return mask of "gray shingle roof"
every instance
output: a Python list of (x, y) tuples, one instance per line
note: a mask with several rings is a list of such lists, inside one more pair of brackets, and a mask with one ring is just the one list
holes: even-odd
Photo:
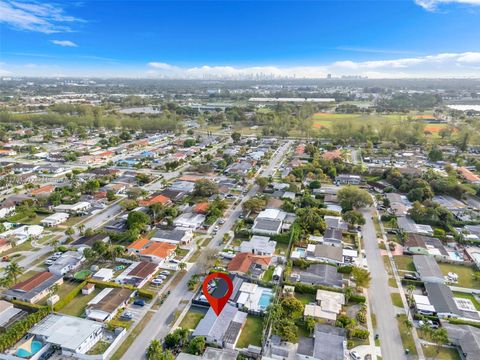
[(435, 311), (438, 313), (450, 313), (454, 314), (461, 315), (461, 312), (458, 308), (453, 298), (453, 294), (449, 287), (443, 284), (435, 283), (428, 283), (428, 282), (424, 284), (431, 304), (435, 307)]

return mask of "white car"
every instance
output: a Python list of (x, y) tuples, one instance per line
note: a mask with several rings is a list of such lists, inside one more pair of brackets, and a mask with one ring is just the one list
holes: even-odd
[(154, 278), (156, 279), (152, 280), (152, 284), (159, 285), (161, 285), (163, 282), (163, 280), (158, 278)]
[(354, 360), (362, 360), (361, 356), (357, 353), (359, 352), (353, 351), (351, 351), (350, 354), (350, 358)]
[(166, 270), (163, 271), (159, 274), (164, 275), (170, 275), (170, 271)]
[(45, 260), (44, 264), (48, 266), (52, 265), (54, 264), (54, 260), (46, 259), (48, 260)]

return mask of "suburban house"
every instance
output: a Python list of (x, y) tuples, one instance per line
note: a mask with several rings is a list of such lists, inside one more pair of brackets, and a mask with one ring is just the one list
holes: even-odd
[(40, 224), (45, 227), (54, 227), (67, 221), (69, 214), (65, 213), (56, 213), (51, 215), (50, 215), (41, 220)]
[(433, 306), (438, 317), (441, 318), (461, 317), (462, 313), (459, 309), (454, 299), (453, 294), (450, 288), (446, 285), (442, 283), (438, 283), (426, 282), (425, 287), (429, 301)]
[(175, 254), (175, 250), (177, 246), (171, 243), (159, 241), (152, 241), (145, 238), (141, 238), (133, 243), (127, 247), (128, 253), (135, 254), (144, 260), (156, 263), (161, 263), (171, 258)]
[(64, 275), (67, 273), (80, 267), (80, 266), (84, 260), (82, 253), (75, 251), (67, 251), (61, 255), (61, 257), (56, 260), (53, 264), (48, 267), (49, 272), (58, 275)]
[(140, 206), (146, 206), (144, 207), (150, 206), (154, 204), (158, 204), (167, 205), (171, 203), (172, 202), (170, 198), (161, 194), (155, 194), (146, 199), (140, 200), (139, 203)]
[(45, 344), (50, 344), (61, 349), (63, 355), (70, 356), (75, 356), (75, 354), (85, 354), (103, 337), (103, 325), (87, 319), (67, 315), (53, 314), (48, 315), (27, 332), (35, 336)]
[(41, 272), (34, 275), (25, 281), (19, 282), (3, 293), (6, 299), (11, 300), (18, 300), (34, 304), (50, 294), (50, 289), (55, 285), (59, 285), (63, 283), (63, 277), (49, 272)]
[[(326, 224), (326, 228), (329, 229), (333, 229), (343, 231), (347, 231), (348, 229), (348, 224), (339, 216), (325, 216), (324, 219)], [(337, 197), (334, 195), (326, 195), (325, 198), (329, 196), (333, 196)], [(327, 199), (325, 199), (325, 202), (327, 202)]]
[(16, 206), (15, 202), (7, 200), (6, 199), (0, 206), (0, 218), (4, 218), (14, 213), (15, 211)]
[(11, 303), (4, 300), (0, 300), (0, 331), (4, 332), (7, 328), (17, 321), (21, 319), (28, 314), (27, 312), (16, 307)]
[(344, 360), (347, 356), (347, 348), (346, 329), (322, 324), (316, 324), (313, 337), (301, 337), (298, 344), (297, 353), (297, 359), (300, 360), (314, 359), (325, 360)]
[(307, 247), (307, 257), (306, 255), (307, 260), (316, 261), (323, 261), (337, 265), (343, 264), (344, 262), (343, 251), (342, 247), (335, 246), (323, 244), (309, 244)]
[(43, 232), (44, 228), (39, 225), (25, 225), (20, 227), (8, 230), (0, 234), (1, 238), (6, 238), (11, 237), (15, 240), (17, 245), (21, 244), (30, 239), (34, 238), (38, 238)]
[(449, 254), (439, 239), (425, 236), (423, 235), (410, 233), (405, 243), (404, 249), (404, 253), (423, 255), (432, 256), (438, 258), (443, 258), (450, 259)]
[(105, 233), (100, 233), (92, 235), (87, 236), (87, 235), (81, 237), (74, 241), (70, 244), (71, 246), (79, 249), (84, 248), (91, 248), (95, 242), (99, 241), (101, 242), (108, 243), (110, 239), (109, 235)]
[(175, 219), (173, 221), (173, 226), (178, 227), (196, 230), (198, 228), (202, 225), (206, 218), (205, 215), (201, 214), (189, 213), (183, 213)]
[(101, 292), (88, 302), (86, 309), (87, 318), (93, 320), (103, 322), (110, 321), (118, 311), (126, 306), (133, 292), (131, 290), (123, 288), (104, 288)]
[(266, 209), (259, 213), (254, 222), (252, 229), (252, 233), (262, 235), (273, 236), (281, 233), (282, 229), (283, 222), (287, 214), (287, 213), (282, 211), (278, 209)]
[(250, 274), (254, 278), (261, 278), (264, 272), (266, 271), (270, 264), (272, 259), (270, 256), (263, 256), (257, 255), (250, 253), (237, 253), (228, 265), (227, 270), (232, 273), (243, 274)]
[(55, 189), (55, 186), (53, 185), (46, 185), (39, 188), (31, 190), (30, 194), (33, 196), (38, 197), (46, 197), (50, 195)]
[(204, 318), (198, 324), (192, 335), (194, 337), (201, 336), (205, 337), (207, 343), (212, 344), (229, 349), (234, 349), (243, 327), (246, 321), (247, 313), (240, 311), (234, 306), (228, 303), (227, 303), (219, 315), (217, 316), (212, 308), (210, 308)]
[(335, 183), (338, 185), (359, 185), (361, 182), (361, 178), (359, 175), (345, 174), (341, 174), (335, 177)]
[(455, 325), (445, 322), (442, 325), (447, 331), (450, 342), (456, 346), (458, 351), (461, 355), (461, 358), (467, 360), (473, 360), (478, 359), (478, 355), (480, 354), (480, 329), (476, 327), (468, 325)]
[(342, 230), (334, 228), (327, 228), (325, 231), (323, 238), (323, 244), (331, 246), (342, 247), (342, 241), (343, 239)]
[(96, 273), (92, 275), (92, 279), (100, 281), (108, 282), (109, 281), (114, 278), (114, 271), (113, 269), (105, 268), (100, 268)]
[(62, 204), (55, 207), (54, 210), (60, 212), (65, 212), (74, 215), (84, 215), (91, 208), (91, 204), (90, 203), (85, 201), (81, 201), (74, 204)]
[(333, 324), (340, 313), (344, 304), (345, 306), (345, 297), (343, 293), (339, 293), (330, 291), (322, 290), (318, 289), (316, 296), (316, 304), (306, 304), (304, 311), (304, 317), (312, 317), (316, 319), (325, 319)]
[(295, 269), (291, 274), (289, 280), (293, 282), (299, 282), (307, 284), (316, 285), (321, 285), (339, 288), (343, 288), (343, 279), (342, 274), (337, 272), (337, 268), (334, 266), (326, 264), (311, 264), (307, 269), (299, 270)]
[(272, 241), (269, 237), (263, 236), (253, 235), (249, 241), (244, 241), (240, 244), (239, 251), (243, 253), (250, 253), (258, 255), (273, 256), (276, 246), (276, 241)]
[(187, 229), (181, 228), (176, 228), (172, 230), (168, 230), (158, 229), (152, 237), (151, 240), (154, 241), (168, 242), (174, 244), (188, 244), (193, 238), (193, 233), (192, 229), (188, 228)]
[(0, 238), (0, 254), (11, 249), (12, 248), (12, 244), (6, 239), (4, 238)]
[(146, 284), (153, 276), (157, 272), (158, 268), (158, 264), (152, 262), (142, 261), (140, 262), (134, 262), (127, 267), (120, 275), (115, 278), (115, 282), (122, 284), (129, 284), (139, 288)]
[(473, 184), (480, 184), (480, 176), (479, 176), (475, 174), (471, 171), (464, 167), (459, 167), (457, 170), (467, 181)]
[(429, 256), (425, 255), (413, 255), (413, 262), (416, 270), (420, 277), (421, 281), (428, 283), (444, 283), (444, 276), (439, 267), (434, 257)]

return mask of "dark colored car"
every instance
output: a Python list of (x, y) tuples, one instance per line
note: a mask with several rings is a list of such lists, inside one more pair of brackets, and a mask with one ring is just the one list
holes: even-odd
[(141, 306), (141, 307), (145, 306), (145, 301), (142, 299), (136, 299), (133, 304), (137, 306)]

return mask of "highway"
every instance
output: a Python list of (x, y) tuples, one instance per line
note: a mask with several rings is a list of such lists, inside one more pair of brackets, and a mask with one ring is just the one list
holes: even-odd
[[(188, 290), (187, 284), (193, 274), (200, 272), (199, 267), (196, 262), (189, 269), (185, 275), (171, 291), (171, 292), (163, 304), (155, 313), (151, 319), (123, 356), (122, 359), (128, 360), (133, 359), (145, 359), (145, 352), (152, 339), (162, 339), (169, 333), (173, 320), (173, 315), (175, 311), (179, 309), (179, 304), (183, 302), (189, 302), (193, 297), (194, 293)], [(242, 212), (242, 203), (255, 196), (258, 190), (258, 186), (254, 185), (238, 205), (234, 207), (224, 224), (205, 248), (219, 248), (225, 234), (232, 228)], [(268, 167), (261, 172), (261, 176), (270, 176), (278, 166), (284, 155), (291, 146), (292, 140), (281, 146), (270, 160)], [(199, 256), (198, 264), (205, 255), (205, 254), (204, 253)]]
[(376, 315), (377, 330), (379, 336), (382, 354), (382, 358), (388, 360), (406, 360), (407, 358), (404, 352), (394, 308), (390, 295), (390, 291), (388, 283), (388, 277), (380, 251), (378, 244), (375, 228), (372, 218), (373, 208), (369, 208), (362, 211), (366, 222), (362, 229), (366, 256), (369, 269), (372, 278), (368, 293), (372, 309), (372, 313)]

